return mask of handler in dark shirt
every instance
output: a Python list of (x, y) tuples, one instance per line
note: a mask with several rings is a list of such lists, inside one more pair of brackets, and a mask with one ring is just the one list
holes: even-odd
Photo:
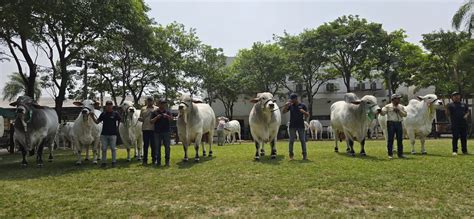
[(467, 121), (469, 113), (468, 108), (466, 104), (461, 102), (461, 94), (458, 92), (454, 92), (451, 96), (452, 102), (448, 104), (446, 112), (451, 120), (452, 136), (453, 157), (457, 155), (458, 147), (458, 143), (459, 137), (461, 140), (462, 154), (468, 154), (467, 147)]
[(117, 129), (121, 118), (119, 113), (113, 110), (113, 102), (109, 100), (106, 103), (106, 107), (105, 111), (101, 113), (98, 119), (95, 118), (95, 114), (93, 112), (90, 114), (94, 122), (98, 123), (103, 122), (103, 126), (100, 138), (102, 145), (102, 162), (101, 166), (104, 167), (106, 166), (107, 152), (107, 146), (110, 146), (111, 151), (112, 155), (112, 167), (115, 167), (116, 163), (116, 149), (117, 133), (118, 133)]
[(296, 135), (296, 132), (298, 132), (302, 148), (303, 160), (307, 160), (306, 140), (306, 136), (304, 122), (305, 118), (309, 117), (306, 106), (298, 101), (298, 96), (295, 94), (291, 94), (289, 102), (285, 106), (282, 112), (286, 114), (289, 110), (290, 112), (289, 138), (289, 156), (291, 161), (294, 158), (293, 147)]
[(173, 118), (172, 114), (168, 111), (166, 107), (167, 101), (164, 99), (160, 99), (158, 105), (158, 109), (151, 114), (151, 119), (152, 117), (151, 123), (154, 123), (155, 127), (154, 128), (154, 135), (156, 151), (157, 160), (156, 165), (159, 166), (161, 165), (161, 145), (163, 144), (165, 148), (165, 164), (168, 168), (170, 164), (170, 133), (171, 131), (170, 126), (170, 122)]

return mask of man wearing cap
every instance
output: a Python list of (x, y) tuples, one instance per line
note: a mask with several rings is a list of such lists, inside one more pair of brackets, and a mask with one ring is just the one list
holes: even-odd
[(163, 144), (165, 148), (165, 165), (169, 168), (170, 162), (170, 133), (171, 131), (170, 126), (170, 122), (173, 118), (171, 112), (167, 110), (166, 106), (167, 102), (165, 99), (160, 99), (158, 103), (158, 108), (151, 115), (151, 123), (154, 124), (154, 137), (156, 149), (157, 166), (161, 166), (161, 145)]
[(307, 107), (302, 103), (298, 101), (298, 96), (295, 94), (291, 94), (290, 99), (286, 104), (282, 112), (285, 113), (290, 112), (289, 136), (289, 156), (290, 160), (293, 160), (294, 155), (293, 151), (293, 147), (296, 136), (296, 132), (298, 132), (302, 148), (303, 161), (307, 159), (306, 140), (306, 136), (304, 122), (307, 117), (309, 117), (309, 113), (307, 111)]
[(467, 120), (469, 115), (468, 106), (464, 103), (461, 102), (461, 94), (458, 92), (453, 92), (451, 96), (452, 102), (448, 104), (446, 112), (451, 122), (451, 126), (453, 138), (452, 139), (453, 156), (456, 156), (458, 151), (458, 143), (459, 137), (461, 140), (461, 148), (463, 154), (468, 154), (467, 147)]
[(90, 115), (94, 122), (98, 124), (98, 123), (103, 122), (103, 126), (100, 138), (102, 146), (102, 159), (101, 157), (102, 162), (101, 167), (106, 167), (107, 151), (107, 147), (109, 146), (111, 150), (112, 158), (112, 167), (115, 167), (116, 163), (116, 145), (118, 129), (118, 126), (121, 120), (120, 114), (113, 110), (113, 102), (109, 100), (106, 102), (106, 106), (105, 111), (100, 114), (99, 118), (96, 119), (94, 113), (91, 113)]
[(389, 159), (393, 159), (393, 148), (394, 138), (396, 134), (397, 140), (397, 153), (399, 158), (406, 158), (403, 154), (403, 129), (402, 125), (403, 117), (407, 117), (407, 113), (404, 106), (400, 104), (400, 100), (401, 96), (397, 94), (393, 94), (391, 97), (391, 103), (383, 107), (380, 113), (382, 115), (387, 115), (387, 129), (388, 133), (387, 140), (387, 147)]
[(144, 106), (141, 110), (140, 117), (138, 120), (142, 122), (143, 142), (144, 146), (144, 150), (143, 165), (145, 166), (147, 165), (148, 155), (148, 150), (149, 146), (151, 146), (151, 150), (152, 164), (156, 164), (156, 149), (154, 139), (154, 124), (151, 123), (151, 119), (152, 119), (151, 115), (158, 107), (155, 106), (153, 97), (150, 96), (146, 98), (146, 106)]

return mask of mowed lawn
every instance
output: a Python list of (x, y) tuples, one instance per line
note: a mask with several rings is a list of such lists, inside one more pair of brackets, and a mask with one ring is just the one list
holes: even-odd
[[(175, 217), (242, 217), (292, 217), (315, 216), (321, 217), (336, 216), (377, 216), (472, 217), (474, 213), (474, 155), (451, 156), (450, 139), (427, 141), (428, 155), (407, 155), (409, 159), (401, 160), (396, 158), (388, 160), (384, 141), (367, 141), (367, 157), (350, 157), (343, 153), (334, 153), (332, 141), (312, 141), (308, 143), (309, 161), (301, 161), (301, 145), (296, 142), (296, 161), (288, 161), (287, 141), (278, 142), (278, 156), (276, 160), (270, 160), (268, 155), (260, 162), (253, 161), (255, 150), (253, 143), (245, 143), (214, 148), (215, 157), (211, 160), (206, 158), (199, 163), (182, 163), (183, 150), (181, 146), (172, 146), (172, 164), (170, 168), (144, 167), (138, 162), (125, 163), (125, 150), (119, 149), (119, 167), (103, 169), (89, 162), (82, 166), (75, 166), (75, 157), (70, 150), (56, 152), (54, 163), (46, 163), (42, 169), (37, 168), (31, 156), (30, 166), (25, 169), (20, 168), (20, 155), (0, 155), (0, 217), (79, 217), (119, 217), (142, 216)], [(360, 148), (357, 142), (355, 151), (359, 152)], [(271, 151), (266, 145), (267, 155)], [(474, 148), (470, 140), (472, 153)]]

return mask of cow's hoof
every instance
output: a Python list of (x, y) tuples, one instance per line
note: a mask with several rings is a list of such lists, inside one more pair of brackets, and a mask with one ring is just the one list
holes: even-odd
[(263, 157), (265, 154), (264, 152), (261, 152), (260, 155), (261, 156)]
[(349, 155), (353, 157), (355, 157), (355, 153), (349, 152)]
[(367, 156), (365, 152), (361, 152), (360, 155), (364, 157)]
[(28, 166), (27, 163), (22, 163), (21, 166), (22, 168), (26, 168)]
[(89, 158), (85, 158), (87, 159), (83, 160), (88, 162), (89, 160)]
[(203, 152), (203, 157), (207, 156), (207, 153), (205, 152)]
[(142, 159), (141, 158), (137, 158), (137, 161), (141, 161)]
[(338, 153), (339, 151), (337, 147), (336, 149), (335, 147), (334, 152)]
[(425, 151), (424, 151), (420, 154), (425, 155), (428, 153)]
[(416, 154), (416, 152), (417, 151), (413, 150), (412, 149), (411, 154)]
[(43, 164), (42, 163), (38, 163), (37, 166), (38, 168), (42, 168), (43, 166)]
[(188, 158), (184, 158), (183, 161), (184, 162), (188, 162)]
[(130, 162), (131, 162), (131, 159), (129, 158), (125, 161)]
[(195, 158), (194, 160), (197, 164), (200, 160), (199, 158)]
[(97, 165), (99, 163), (97, 161), (93, 161), (93, 164)]
[(53, 162), (53, 159), (48, 159), (48, 162), (51, 162), (49, 163)]
[(254, 159), (256, 160), (254, 161), (259, 161), (260, 159), (259, 155), (258, 157), (257, 155)]
[(81, 166), (83, 164), (80, 162), (76, 162), (75, 166), (76, 165), (77, 166)]
[(276, 159), (276, 155), (271, 155), (271, 159)]

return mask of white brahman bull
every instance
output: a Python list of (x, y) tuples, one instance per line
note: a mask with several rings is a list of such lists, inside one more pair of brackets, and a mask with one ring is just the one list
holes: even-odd
[(136, 158), (140, 161), (142, 158), (143, 136), (142, 129), (142, 122), (138, 121), (140, 115), (140, 111), (136, 109), (131, 101), (125, 101), (119, 106), (122, 110), (121, 121), (119, 125), (119, 131), (122, 142), (125, 147), (127, 151), (127, 161), (131, 161), (130, 153), (130, 149), (133, 147), (135, 149), (134, 153)]
[(33, 99), (27, 96), (21, 96), (14, 102), (10, 103), (10, 105), (16, 107), (16, 118), (14, 126), (14, 144), (19, 147), (23, 158), (21, 163), (23, 167), (27, 166), (26, 154), (29, 151), (30, 156), (37, 154), (36, 160), (38, 167), (43, 167), (43, 161), (42, 156), (44, 147), (48, 147), (50, 152), (49, 161), (52, 161), (53, 157), (53, 153), (54, 141), (56, 137), (59, 123), (57, 114), (55, 110), (51, 108), (38, 105)]
[(74, 146), (74, 134), (73, 130), (74, 122), (66, 122), (59, 125), (59, 129), (57, 137), (57, 142), (58, 148), (61, 144), (63, 148), (64, 150), (68, 145), (76, 154), (76, 150)]
[(331, 125), (330, 124), (327, 128), (327, 135), (328, 139), (334, 139), (334, 133)]
[[(304, 132), (305, 134), (309, 131), (307, 130), (310, 130), (310, 126), (308, 122), (304, 121)], [(290, 122), (287, 122), (287, 131), (288, 135), (290, 131), (289, 125), (290, 127)], [(296, 132), (296, 138), (294, 139), (299, 139), (299, 134), (300, 133)], [(306, 140), (307, 142), (307, 139)]]
[(82, 165), (82, 157), (81, 153), (85, 148), (86, 152), (86, 156), (85, 160), (88, 161), (89, 159), (89, 147), (92, 147), (93, 155), (93, 163), (97, 165), (97, 159), (99, 158), (100, 148), (100, 136), (102, 129), (102, 124), (96, 124), (90, 116), (92, 112), (97, 118), (101, 115), (101, 111), (94, 109), (99, 103), (93, 100), (88, 99), (81, 102), (73, 102), (73, 104), (82, 108), (81, 112), (78, 116), (74, 122), (73, 128), (74, 138), (74, 146), (77, 151), (77, 160), (76, 165)]
[[(272, 151), (271, 152), (271, 159), (275, 159), (277, 151), (275, 146), (278, 132), (281, 122), (281, 116), (279, 108), (276, 103), (276, 101), (271, 93), (266, 92), (264, 93), (258, 93), (256, 98), (252, 99), (251, 101), (254, 105), (250, 113), (249, 118), (249, 122), (252, 136), (255, 142), (256, 147), (255, 160), (259, 160), (261, 156), (265, 155), (264, 147), (264, 143), (270, 142)], [(262, 147), (260, 153), (259, 152), (260, 145)]]
[(239, 143), (241, 142), (241, 128), (240, 123), (236, 120), (231, 120), (233, 121), (226, 122), (224, 125), (224, 134), (225, 138), (228, 143), (234, 143), (236, 140), (235, 134), (237, 134), (238, 135)]
[[(416, 153), (414, 145), (416, 137), (420, 137), (421, 147), (421, 153), (426, 155), (425, 142), (425, 138), (431, 133), (433, 120), (435, 119), (436, 113), (436, 109), (443, 104), (441, 100), (439, 100), (435, 94), (429, 94), (424, 96), (419, 96), (415, 99), (410, 100), (408, 105), (404, 108), (407, 112), (407, 116), (403, 120), (403, 125), (404, 131), (407, 135), (410, 140), (410, 142), (412, 149), (411, 153), (414, 154)], [(386, 116), (379, 116), (379, 123), (386, 139), (387, 133), (387, 120)]]
[(311, 134), (311, 136), (313, 140), (317, 140), (319, 134), (319, 139), (322, 140), (322, 136), (323, 128), (322, 123), (318, 120), (311, 120), (309, 123), (309, 130)]
[[(184, 161), (188, 161), (188, 157), (187, 150), (189, 145), (194, 142), (195, 151), (196, 151), (195, 157), (195, 161), (198, 162), (199, 160), (199, 147), (201, 144), (202, 136), (208, 132), (209, 152), (209, 157), (212, 157), (213, 154), (212, 147), (214, 131), (214, 127), (216, 123), (216, 119), (215, 114), (212, 108), (207, 104), (201, 103), (197, 103), (193, 102), (193, 98), (189, 96), (183, 96), (178, 106), (179, 114), (177, 121), (177, 126), (179, 139), (183, 142), (184, 154)], [(204, 144), (202, 146), (203, 156), (206, 156), (206, 150)]]
[(368, 137), (372, 139), (378, 139), (378, 135), (380, 128), (379, 124), (378, 119), (373, 119), (369, 125), (368, 133)]
[[(367, 95), (360, 99), (361, 100), (356, 99), (349, 103), (345, 101), (338, 101), (331, 105), (331, 125), (335, 134), (335, 151), (338, 152), (339, 133), (344, 133), (347, 145), (347, 150), (352, 156), (356, 156), (353, 147), (354, 141), (360, 142), (361, 146), (360, 154), (364, 156), (366, 155), (365, 148), (365, 140), (369, 124), (378, 112), (379, 114), (380, 108), (377, 104), (377, 99), (371, 95)], [(351, 94), (348, 96), (354, 97), (355, 95)]]

